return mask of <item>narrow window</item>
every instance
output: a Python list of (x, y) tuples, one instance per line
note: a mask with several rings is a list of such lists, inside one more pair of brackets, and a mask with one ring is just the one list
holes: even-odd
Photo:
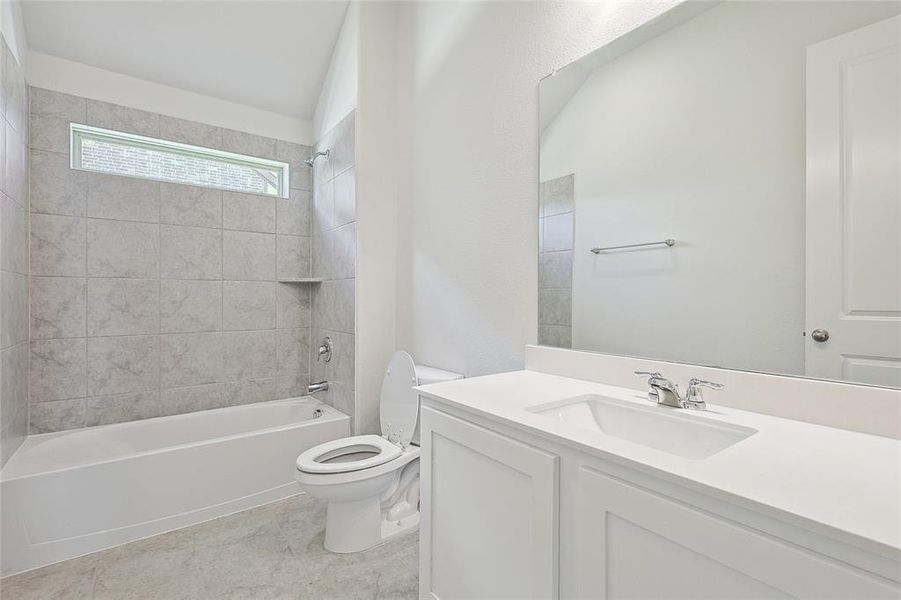
[(282, 162), (164, 140), (73, 123), (71, 127), (71, 167), (77, 169), (236, 191), (288, 197), (289, 165)]

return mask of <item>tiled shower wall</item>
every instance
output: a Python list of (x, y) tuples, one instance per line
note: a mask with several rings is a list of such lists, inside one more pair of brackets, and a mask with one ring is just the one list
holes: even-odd
[(568, 348), (572, 347), (572, 292), (574, 225), (574, 176), (572, 174), (540, 183), (539, 240), (538, 344)]
[[(278, 281), (311, 276), (311, 171), (302, 161), (310, 155), (309, 147), (36, 88), (31, 89), (31, 297), (30, 432), (37, 433), (112, 423), (307, 394), (311, 316), (309, 285)], [(282, 199), (74, 170), (69, 167), (69, 122), (75, 122), (290, 162), (290, 199)]]
[[(322, 278), (323, 282), (312, 289), (312, 333), (311, 376), (314, 381), (329, 380), (329, 391), (315, 394), (320, 399), (353, 417), (354, 413), (354, 393), (355, 353), (354, 342), (356, 251), (356, 211), (354, 137), (354, 113), (351, 113), (317, 142), (315, 150), (329, 150), (329, 157), (318, 159), (314, 167), (312, 269), (314, 277)], [(333, 345), (333, 357), (329, 363), (317, 359), (317, 349), (323, 337), (329, 337)]]
[(0, 35), (0, 127), (0, 225), (0, 467), (4, 464), (21, 443), (27, 433), (28, 405), (28, 285), (29, 275), (28, 252), (28, 169), (27, 159), (28, 93), (23, 71)]

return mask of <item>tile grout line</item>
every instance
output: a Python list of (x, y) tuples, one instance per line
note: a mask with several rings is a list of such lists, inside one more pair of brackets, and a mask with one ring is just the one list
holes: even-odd
[[(219, 207), (220, 243), (220, 278), (219, 282), (220, 298), (220, 309), (218, 321), (219, 332), (217, 349), (219, 353), (220, 369), (224, 374), (224, 338), (222, 334), (224, 330), (224, 322), (225, 266), (224, 247), (225, 243), (224, 226), (224, 220), (225, 202), (224, 193), (219, 192), (218, 197)], [(224, 387), (220, 387), (219, 391), (221, 404), (225, 405), (227, 401)]]
[[(85, 200), (84, 207), (84, 218), (82, 216), (84, 236), (84, 277), (85, 311), (84, 319), (85, 329), (84, 358), (84, 381), (85, 397), (82, 401), (82, 411), (81, 421), (79, 425), (83, 427), (87, 420), (87, 399), (90, 395), (90, 371), (88, 363), (89, 355), (89, 343), (87, 339), (88, 327), (88, 316), (90, 313), (89, 301), (90, 295), (88, 291), (88, 241), (87, 218), (90, 193), (88, 185), (85, 182), (84, 189)], [(67, 122), (67, 127), (71, 126), (71, 122)], [(66, 158), (71, 162), (71, 155)], [(85, 112), (87, 104), (85, 102)]]
[(157, 415), (163, 416), (162, 393), (162, 301), (162, 187), (158, 182), (156, 186), (157, 202), (158, 240), (157, 287), (157, 347), (156, 390), (157, 392)]

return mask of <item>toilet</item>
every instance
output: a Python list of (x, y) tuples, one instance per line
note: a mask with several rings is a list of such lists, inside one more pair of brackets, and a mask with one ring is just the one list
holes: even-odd
[(327, 550), (337, 553), (358, 552), (379, 544), (396, 535), (417, 527), (419, 522), (419, 395), (413, 388), (418, 385), (461, 379), (462, 375), (427, 366), (416, 365), (408, 353), (400, 351), (394, 354), (384, 375), (380, 396), (380, 421), (382, 435), (359, 435), (326, 442), (303, 452), (296, 460), (296, 479), (303, 490), (327, 503), (326, 531), (324, 545)]

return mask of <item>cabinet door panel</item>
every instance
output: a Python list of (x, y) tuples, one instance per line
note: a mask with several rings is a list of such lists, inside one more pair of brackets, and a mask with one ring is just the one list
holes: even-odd
[(582, 467), (578, 473), (577, 522), (581, 523), (577, 543), (577, 587), (580, 597), (614, 600), (648, 598), (809, 598), (813, 599), (842, 598), (858, 600), (899, 597), (899, 589), (888, 582), (812, 552), (685, 505), (649, 490), (635, 486), (587, 467)]
[(557, 598), (557, 507), (556, 503), (557, 457), (512, 439), (431, 409), (422, 408), (423, 472), (421, 559), (421, 596), (446, 600), (465, 598)]
[(649, 599), (669, 598), (691, 600), (719, 600), (725, 598), (755, 600), (763, 598), (792, 598), (792, 596), (684, 546), (635, 523), (608, 512), (606, 526), (606, 591), (609, 598)]

